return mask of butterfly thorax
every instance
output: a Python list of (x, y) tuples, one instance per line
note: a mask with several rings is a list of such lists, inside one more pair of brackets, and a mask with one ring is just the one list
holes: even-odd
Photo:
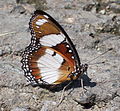
[(77, 69), (68, 76), (73, 80), (76, 80), (77, 79), (81, 76), (86, 73), (88, 68), (88, 64), (81, 64), (80, 66), (76, 68)]

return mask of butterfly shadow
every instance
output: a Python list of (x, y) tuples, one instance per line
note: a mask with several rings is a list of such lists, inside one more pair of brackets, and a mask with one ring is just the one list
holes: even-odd
[[(41, 84), (37, 85), (41, 88), (43, 88), (47, 89), (52, 92), (58, 92), (62, 90), (63, 90), (64, 87), (66, 87), (65, 90), (68, 90), (72, 88), (77, 88), (82, 87), (81, 82), (81, 78), (83, 81), (83, 86), (92, 87), (96, 86), (96, 82), (91, 82), (91, 79), (87, 76), (89, 75), (83, 74), (79, 79), (75, 80), (71, 81), (73, 82), (70, 81), (67, 81), (61, 84), (57, 85), (49, 85)], [(70, 84), (69, 85), (70, 82), (72, 83)]]
[(96, 82), (91, 82), (91, 79), (87, 76), (89, 75), (84, 74), (78, 79), (73, 81), (75, 82), (73, 82), (74, 88), (82, 87), (81, 80), (83, 80), (83, 86), (86, 87), (84, 86), (88, 87), (92, 87), (96, 86)]
[[(92, 87), (96, 86), (96, 82), (91, 82), (91, 79), (87, 76), (89, 75), (83, 74), (81, 77), (76, 80), (73, 80), (72, 84), (68, 87), (65, 89), (68, 90), (72, 88), (78, 88), (82, 87), (82, 84), (81, 84), (83, 80), (83, 87), (86, 87), (84, 86), (88, 87)], [(64, 85), (63, 87), (65, 87)], [(82, 80), (82, 81), (81, 82), (81, 80)], [(68, 83), (67, 82), (67, 84), (68, 84)]]

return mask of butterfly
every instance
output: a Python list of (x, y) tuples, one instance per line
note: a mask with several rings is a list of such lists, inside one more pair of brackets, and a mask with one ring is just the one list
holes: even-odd
[(66, 81), (70, 81), (78, 79), (87, 69), (88, 65), (86, 64), (81, 64), (80, 59), (77, 52), (75, 47), (68, 35), (58, 22), (45, 12), (40, 10), (36, 10), (30, 20), (29, 25), (30, 30), (32, 35), (31, 42), (27, 48), (26, 46), (24, 53), (23, 52), (21, 63), (22, 61), (22, 69), (24, 70), (25, 76), (28, 80), (30, 83), (40, 85), (38, 84), (49, 85), (57, 85), (65, 82)]

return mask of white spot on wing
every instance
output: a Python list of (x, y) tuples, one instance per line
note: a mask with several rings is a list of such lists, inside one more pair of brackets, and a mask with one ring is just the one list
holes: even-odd
[(50, 84), (54, 83), (55, 81), (59, 79), (59, 75), (60, 75), (58, 71), (50, 71), (52, 72), (45, 73), (41, 73), (42, 79), (43, 80), (46, 82), (48, 82)]
[(49, 18), (47, 15), (43, 15), (44, 17)]
[(62, 65), (58, 63), (57, 62), (53, 57), (48, 54), (47, 54), (43, 56), (38, 60), (40, 63), (47, 65), (48, 66), (49, 66), (53, 67), (58, 68)]
[(47, 78), (45, 77), (52, 75), (50, 76), (54, 75), (58, 75), (58, 71), (51, 71), (49, 72), (45, 72), (41, 73), (41, 75), (44, 79), (44, 77)]
[(35, 27), (39, 28), (39, 26), (37, 26)]
[(69, 52), (72, 52), (72, 50), (69, 50)]
[(49, 22), (45, 19), (38, 19), (38, 21), (36, 21), (37, 26), (38, 25), (42, 25), (47, 22)]
[(42, 80), (44, 80), (44, 81), (50, 84), (52, 84), (59, 79), (59, 76), (57, 75), (52, 76), (54, 77), (50, 77)]
[(52, 68), (42, 67), (40, 71), (42, 73), (49, 72), (57, 70), (56, 69), (52, 67), (50, 67)]
[(53, 53), (54, 55), (54, 51), (50, 50), (51, 49), (46, 49), (46, 52), (52, 55)]
[(49, 35), (44, 36), (40, 39), (40, 43), (45, 46), (51, 46), (49, 47), (53, 46), (57, 46), (56, 45), (61, 43), (61, 42), (65, 40), (65, 37), (61, 34), (51, 34)]
[(69, 48), (69, 45), (67, 45), (65, 46)]
[(63, 61), (63, 57), (61, 55), (57, 54), (54, 56), (52, 56), (54, 52), (55, 51), (53, 51), (49, 49), (48, 49), (44, 52), (46, 52), (44, 56), (43, 54), (42, 58), (41, 56), (37, 62), (39, 67), (52, 67), (56, 69), (60, 68), (61, 65)]
[(72, 59), (74, 59), (74, 56), (72, 56)]
[(44, 56), (43, 54), (42, 58), (41, 56), (37, 62), (38, 63), (38, 67), (39, 67), (42, 78), (42, 80), (50, 84), (51, 84), (58, 80), (60, 76), (59, 68), (60, 68), (63, 61), (63, 60), (62, 56), (56, 53), (56, 55), (52, 56), (54, 52), (55, 51), (53, 51), (50, 49), (46, 49), (46, 51), (44, 52), (46, 52)]
[(63, 57), (62, 57), (58, 54), (57, 54), (53, 57), (58, 61), (60, 62), (58, 63), (62, 63), (63, 61)]

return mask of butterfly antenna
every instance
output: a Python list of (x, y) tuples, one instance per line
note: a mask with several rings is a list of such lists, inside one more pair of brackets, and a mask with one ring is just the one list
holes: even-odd
[[(62, 92), (61, 97), (57, 105), (56, 104), (57, 107), (61, 104), (65, 97), (64, 95), (65, 89), (74, 81), (70, 81), (72, 82), (68, 82), (70, 83), (68, 84), (63, 88)], [(68, 93), (68, 95), (69, 95), (69, 94)]]
[(110, 51), (114, 49), (113, 48), (109, 48), (109, 49), (96, 57), (86, 63), (90, 65), (89, 63), (100, 57)]

